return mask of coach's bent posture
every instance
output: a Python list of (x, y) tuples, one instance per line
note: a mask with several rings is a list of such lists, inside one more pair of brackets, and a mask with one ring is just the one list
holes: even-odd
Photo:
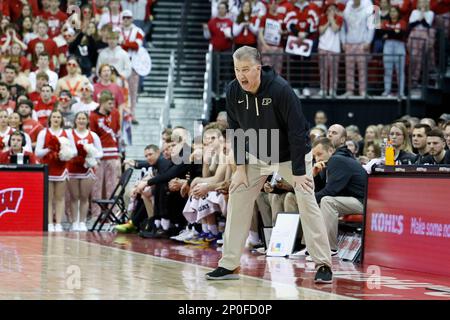
[[(224, 236), (223, 254), (218, 268), (205, 275), (208, 280), (238, 279), (240, 259), (250, 227), (255, 201), (268, 175), (276, 171), (294, 187), (297, 200), (307, 248), (317, 267), (315, 279), (317, 283), (332, 283), (331, 255), (327, 232), (322, 215), (314, 195), (314, 184), (312, 178), (312, 155), (308, 132), (309, 128), (301, 109), (300, 101), (288, 83), (268, 66), (261, 67), (261, 58), (259, 52), (251, 47), (245, 46), (235, 51), (233, 55), (236, 79), (229, 84), (226, 95), (228, 120), (231, 129), (256, 130), (257, 134), (262, 129), (268, 130), (268, 136), (279, 134), (278, 145), (267, 143), (268, 153), (251, 150), (254, 143), (250, 144), (250, 150), (244, 150), (237, 143), (234, 150), (237, 168), (231, 183), (226, 226)], [(239, 157), (247, 151), (251, 152), (248, 164)], [(279, 159), (266, 160), (267, 155), (279, 154)], [(262, 143), (258, 141), (257, 145), (261, 147)]]

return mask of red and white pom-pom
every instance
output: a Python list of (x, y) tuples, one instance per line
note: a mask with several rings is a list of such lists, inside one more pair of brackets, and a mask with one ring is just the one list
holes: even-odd
[(93, 144), (85, 144), (84, 146), (84, 150), (85, 148), (87, 154), (85, 160), (84, 167), (87, 168), (91, 168), (97, 166), (98, 162), (97, 159), (98, 155), (98, 151), (97, 150)]
[(67, 161), (73, 158), (73, 152), (72, 147), (70, 142), (67, 138), (63, 137), (58, 137), (60, 144), (59, 159), (62, 161)]

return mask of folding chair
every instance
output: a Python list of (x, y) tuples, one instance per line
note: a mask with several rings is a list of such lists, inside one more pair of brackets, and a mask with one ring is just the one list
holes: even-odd
[[(113, 223), (119, 224), (122, 223), (121, 219), (125, 216), (126, 218), (126, 211), (125, 202), (123, 198), (125, 191), (125, 189), (133, 173), (133, 169), (129, 167), (122, 175), (117, 185), (113, 191), (109, 199), (93, 199), (94, 203), (100, 206), (101, 212), (90, 231), (96, 231), (96, 227), (100, 223), (99, 227), (97, 231), (101, 231), (104, 225), (108, 220)], [(119, 210), (119, 214), (122, 214), (120, 219), (120, 215), (115, 215), (114, 210), (117, 207)]]

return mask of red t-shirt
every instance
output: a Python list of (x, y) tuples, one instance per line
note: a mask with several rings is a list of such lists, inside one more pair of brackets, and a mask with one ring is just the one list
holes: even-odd
[(27, 50), (28, 53), (33, 54), (34, 52), (35, 47), (38, 42), (43, 42), (45, 49), (45, 50), (51, 57), (55, 55), (57, 56), (58, 54), (58, 48), (56, 44), (53, 40), (49, 38), (45, 40), (42, 40), (38, 38), (35, 38), (29, 42)]
[[(256, 35), (248, 28), (243, 28), (241, 32), (241, 33), (234, 37), (234, 43), (240, 45), (255, 45), (257, 41), (257, 33)], [(258, 18), (259, 17), (255, 16), (250, 18), (249, 22), (250, 24), (254, 24)]]
[[(11, 163), (11, 159), (12, 153), (9, 149), (8, 151), (2, 152), (0, 154), (0, 163), (3, 164), (9, 164)], [(29, 158), (29, 164), (38, 164), (35, 154), (28, 151), (24, 151), (24, 156), (28, 156)]]
[(110, 84), (106, 86), (102, 84), (98, 82), (94, 84), (93, 100), (98, 103), (100, 95), (102, 91), (107, 90), (111, 91), (115, 99), (115, 107), (118, 108), (118, 106), (124, 103), (124, 97), (121, 89), (117, 84), (113, 83)]
[(22, 127), (23, 131), (27, 133), (30, 137), (33, 143), (36, 142), (39, 132), (44, 128), (40, 123), (39, 121), (34, 120), (30, 118), (31, 119), (24, 119), (22, 123)]
[(222, 18), (216, 17), (209, 20), (208, 25), (209, 30), (211, 35), (210, 41), (213, 46), (213, 51), (226, 51), (232, 49), (232, 39), (226, 37), (224, 33), (225, 29), (229, 28), (230, 33), (232, 32), (233, 22), (228, 18)]
[(56, 101), (56, 97), (53, 96), (50, 101), (51, 102), (45, 103), (43, 102), (41, 98), (39, 98), (36, 105), (35, 104), (35, 109), (38, 119), (38, 120), (42, 126), (47, 127), (48, 122), (48, 118), (52, 111), (54, 110)]
[(50, 38), (52, 38), (60, 34), (61, 29), (64, 23), (68, 18), (67, 14), (59, 10), (56, 14), (53, 14), (49, 12), (44, 12), (40, 15), (43, 19), (47, 20), (49, 28), (48, 30), (48, 34)]

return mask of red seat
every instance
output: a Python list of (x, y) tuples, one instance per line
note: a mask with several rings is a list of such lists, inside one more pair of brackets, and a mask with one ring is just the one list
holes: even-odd
[(349, 214), (342, 216), (342, 222), (349, 223), (363, 223), (363, 214), (357, 213), (359, 214)]

